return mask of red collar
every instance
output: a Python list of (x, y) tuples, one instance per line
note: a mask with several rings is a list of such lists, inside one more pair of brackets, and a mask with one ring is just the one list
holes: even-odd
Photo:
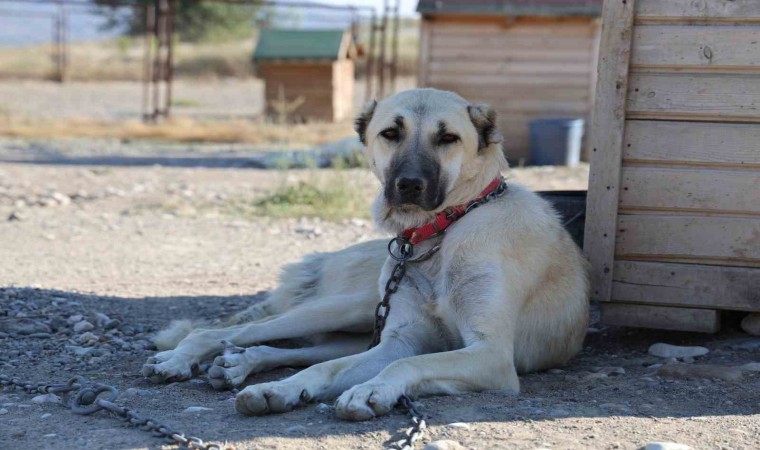
[(506, 183), (502, 176), (496, 176), (491, 182), (481, 193), (478, 197), (466, 203), (449, 207), (442, 211), (437, 213), (433, 221), (420, 227), (407, 229), (402, 232), (401, 237), (405, 238), (410, 244), (415, 245), (430, 238), (443, 233), (448, 227), (475, 207), (490, 200), (495, 196), (499, 195), (505, 191), (506, 187)]

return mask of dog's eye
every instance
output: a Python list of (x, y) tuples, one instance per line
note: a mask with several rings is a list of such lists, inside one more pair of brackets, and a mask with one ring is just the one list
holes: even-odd
[(386, 139), (393, 141), (397, 140), (399, 137), (399, 131), (393, 128), (389, 128), (389, 129), (384, 130), (379, 134), (382, 136)]
[(446, 133), (440, 137), (440, 143), (445, 144), (449, 144), (454, 143), (460, 140), (459, 136), (450, 133)]

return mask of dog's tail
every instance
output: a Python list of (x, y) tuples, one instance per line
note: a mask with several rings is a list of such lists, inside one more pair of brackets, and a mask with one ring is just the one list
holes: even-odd
[(194, 329), (199, 325), (197, 322), (190, 320), (176, 320), (171, 322), (168, 328), (161, 331), (153, 338), (153, 342), (159, 351), (175, 349), (179, 342), (183, 339)]

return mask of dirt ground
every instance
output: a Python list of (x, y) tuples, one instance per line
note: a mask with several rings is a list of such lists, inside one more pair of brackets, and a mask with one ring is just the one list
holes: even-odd
[[(312, 171), (274, 172), (221, 163), (215, 157), (229, 154), (230, 146), (152, 145), (90, 141), (25, 143), (0, 139), (0, 159), (17, 161), (0, 165), (0, 373), (35, 382), (64, 381), (77, 374), (119, 387), (119, 402), (179, 430), (241, 449), (375, 449), (398, 439), (409, 420), (402, 410), (362, 424), (339, 421), (329, 405), (311, 405), (288, 414), (257, 418), (243, 417), (234, 412), (233, 393), (213, 391), (203, 378), (189, 382), (155, 386), (138, 374), (152, 350), (149, 337), (173, 318), (214, 318), (229, 314), (263, 298), (275, 284), (280, 267), (310, 252), (333, 250), (380, 235), (364, 217), (331, 222), (316, 219), (259, 217), (237, 211), (231, 199), (256, 199), (288, 181), (316, 176)], [(653, 441), (679, 442), (697, 449), (760, 449), (760, 374), (752, 364), (760, 361), (760, 340), (738, 332), (731, 316), (723, 332), (717, 336), (601, 327), (593, 320), (583, 352), (567, 368), (523, 376), (520, 396), (486, 393), (420, 399), (419, 408), (430, 417), (426, 442), (449, 439), (471, 449), (637, 449)], [(159, 448), (162, 441), (102, 413), (84, 417), (20, 391), (0, 390), (0, 447), (43, 449), (130, 449)], [(538, 168), (513, 170), (511, 179), (538, 189), (585, 189), (588, 169), (583, 166), (574, 169)], [(647, 354), (648, 347), (656, 342), (707, 347), (709, 354), (682, 363)], [(717, 365), (710, 378), (687, 379), (667, 374), (670, 367)], [(369, 199), (376, 184), (365, 170), (349, 170), (342, 174)], [(283, 369), (249, 378), (250, 384), (291, 375), (296, 369)], [(139, 153), (146, 157), (159, 156), (163, 166), (138, 164), (126, 156)], [(184, 158), (190, 150), (205, 157), (189, 165)], [(111, 155), (96, 166), (87, 155)], [(185, 412), (187, 407), (210, 408), (199, 412)], [(28, 162), (18, 162), (21, 145)], [(238, 155), (245, 155), (245, 148), (234, 148)], [(62, 154), (70, 163), (60, 164)]]

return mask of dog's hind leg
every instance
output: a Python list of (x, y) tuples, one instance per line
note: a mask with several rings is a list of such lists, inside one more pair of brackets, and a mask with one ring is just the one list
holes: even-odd
[(142, 374), (155, 382), (189, 380), (199, 363), (221, 353), (224, 347), (221, 341), (228, 341), (235, 345), (246, 346), (275, 340), (299, 338), (337, 331), (370, 332), (373, 324), (373, 308), (369, 307), (360, 307), (364, 304), (349, 295), (336, 295), (300, 305), (268, 320), (220, 329), (199, 329), (192, 332), (173, 350), (158, 353), (143, 366)]
[(243, 351), (229, 351), (225, 350), (225, 354), (217, 357), (208, 372), (209, 381), (215, 389), (230, 389), (243, 383), (249, 374), (263, 372), (285, 366), (298, 367), (307, 366), (359, 353), (367, 349), (371, 339), (369, 334), (332, 333), (313, 346), (293, 349), (262, 346), (249, 347)]

